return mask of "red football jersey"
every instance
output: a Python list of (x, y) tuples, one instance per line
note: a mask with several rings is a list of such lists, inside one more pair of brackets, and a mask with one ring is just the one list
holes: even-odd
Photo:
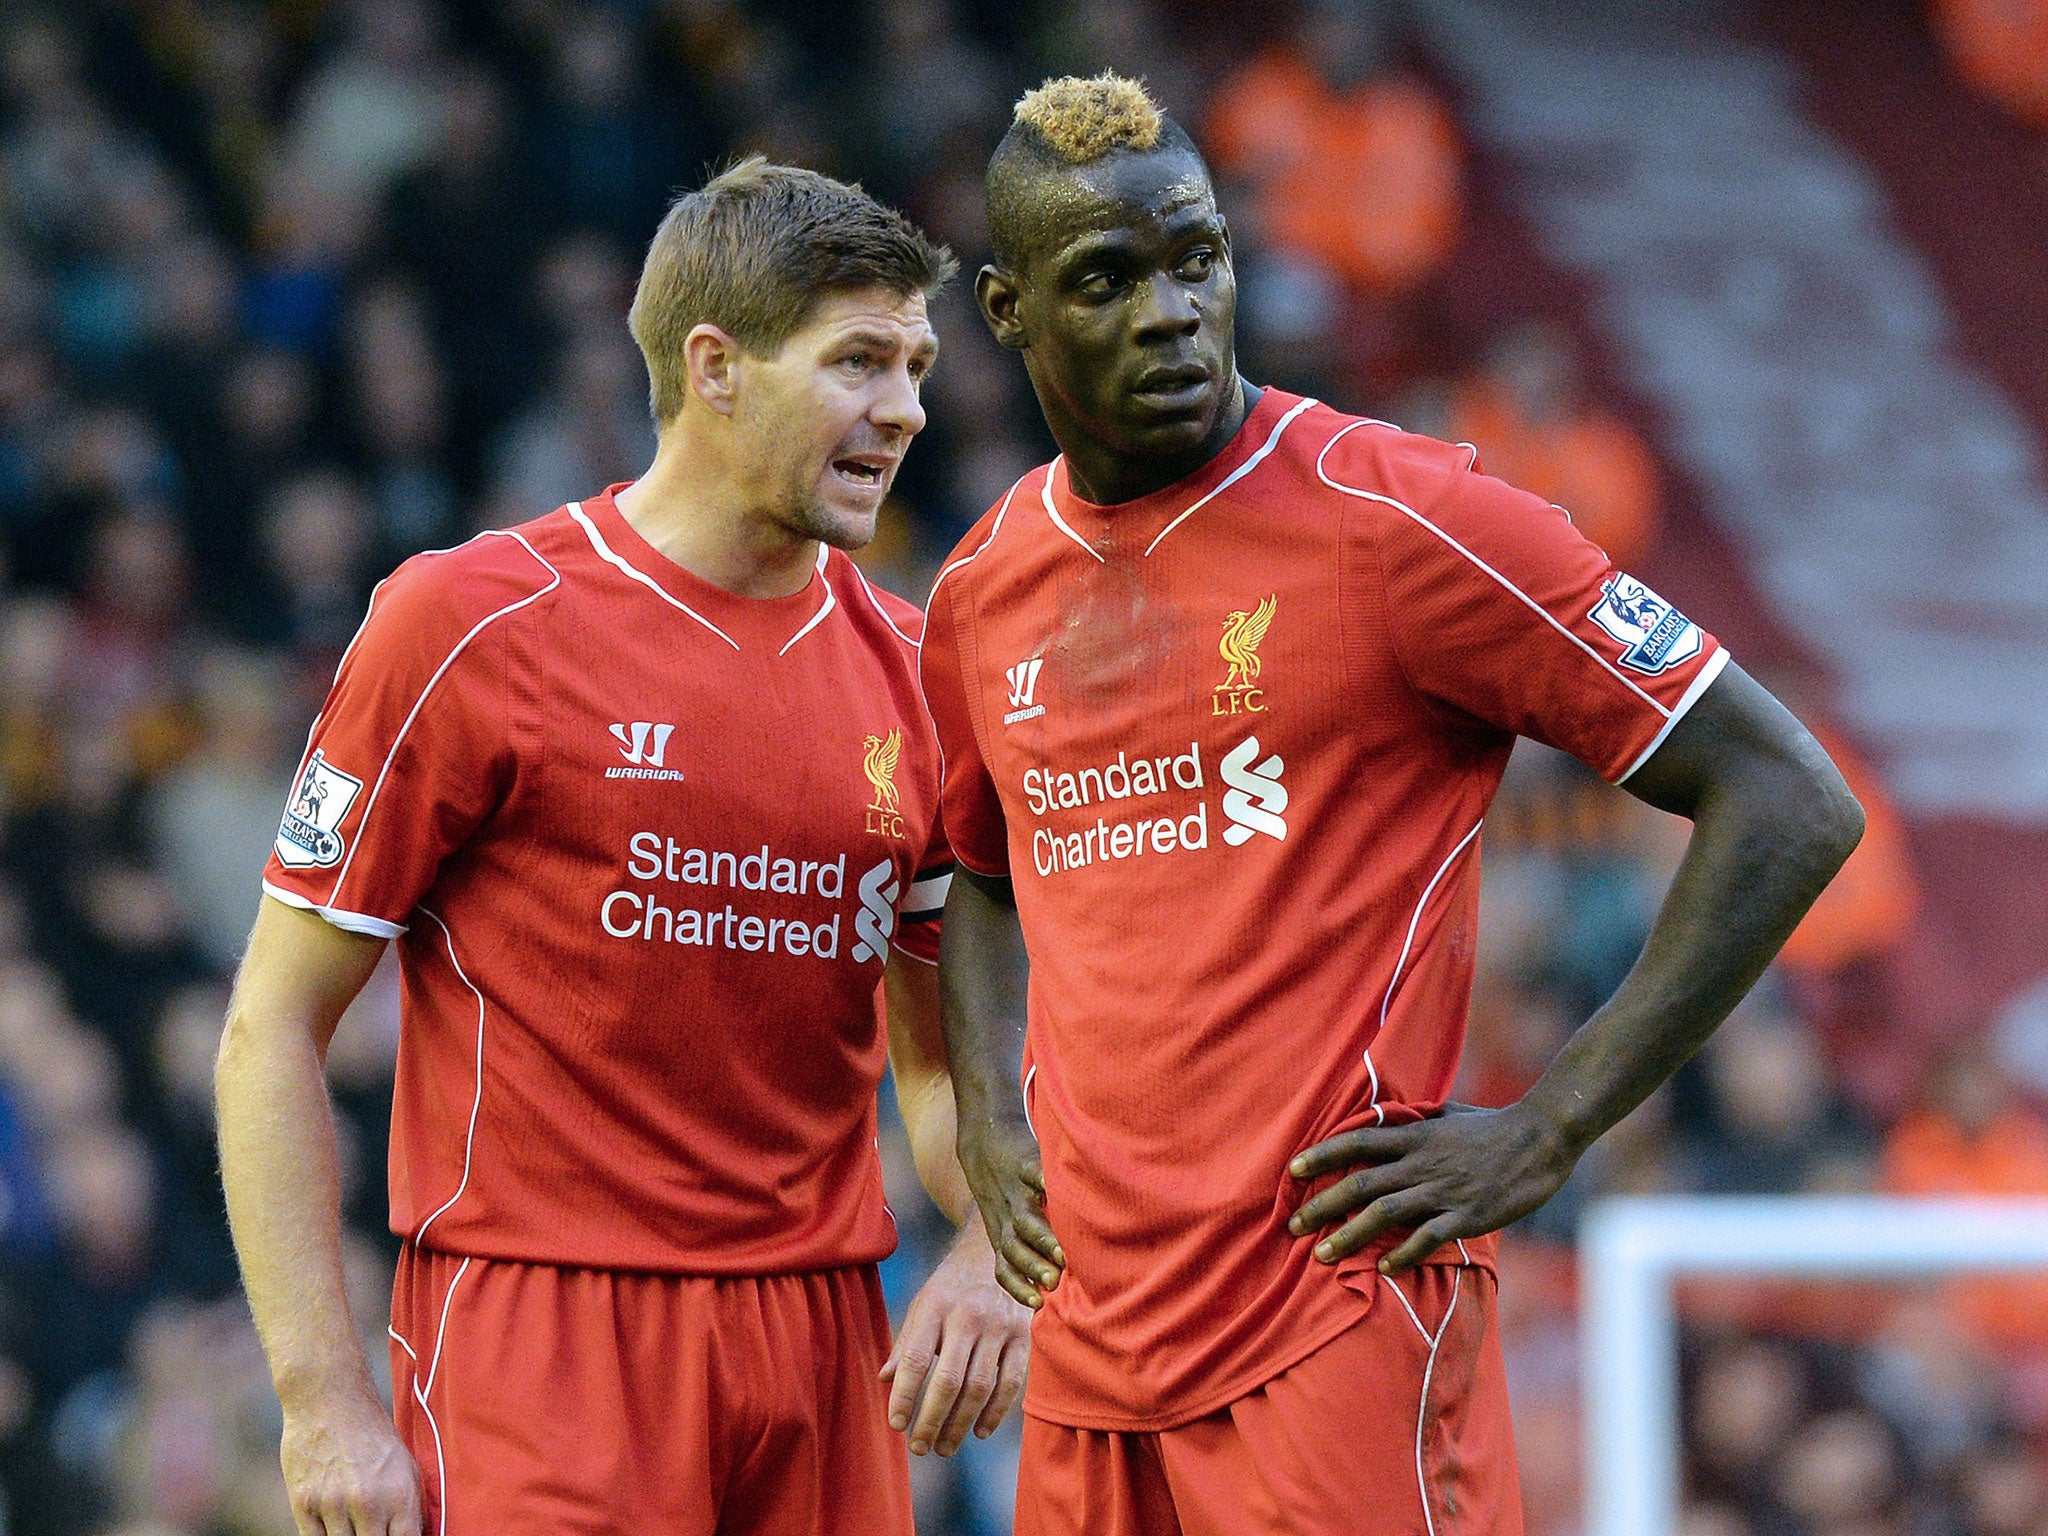
[(392, 1228), (425, 1248), (564, 1265), (720, 1274), (808, 1270), (876, 1259), (895, 1245), (875, 1147), (877, 1087), (887, 1053), (875, 995), (892, 938), (930, 960), (950, 857), (936, 832), (939, 759), (915, 678), (916, 609), (873, 589), (842, 553), (827, 553), (806, 590), (785, 600), (745, 600), (700, 580), (654, 551), (621, 516), (609, 492), (525, 525), (408, 561), (379, 588), (315, 727), (264, 879), (267, 892), (350, 930), (398, 939), (404, 988), (389, 1172)]
[(1416, 1120), (1445, 1100), (1460, 1056), (1473, 969), (1480, 825), (1518, 733), (1567, 749), (1618, 782), (1645, 760), (1726, 663), (1718, 644), (1575, 533), (1563, 511), (1479, 473), (1470, 448), (1448, 446), (1267, 389), (1232, 445), (1188, 481), (1108, 510), (1078, 500), (1060, 461), (1027, 475), (971, 533), (934, 588), (922, 674), (945, 757), (944, 817), (956, 856), (971, 870), (1011, 876), (1031, 957), (1025, 1093), (1043, 1153), (1048, 1210), (1070, 1264), (1036, 1327), (1029, 1410), (1083, 1428), (1150, 1429), (1187, 1421), (1240, 1397), (1357, 1320), (1379, 1252), (1327, 1270), (1284, 1227), (1305, 1192), (1285, 1171), (1293, 1154), (1345, 1127)]

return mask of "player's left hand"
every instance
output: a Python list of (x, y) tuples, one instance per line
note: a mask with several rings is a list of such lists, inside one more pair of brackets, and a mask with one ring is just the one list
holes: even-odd
[(1288, 1223), (1290, 1232), (1299, 1237), (1342, 1222), (1314, 1245), (1314, 1258), (1331, 1265), (1361, 1250), (1386, 1231), (1412, 1226), (1415, 1230), (1378, 1262), (1380, 1272), (1391, 1273), (1418, 1263), (1445, 1243), (1498, 1230), (1543, 1204), (1564, 1184), (1579, 1156), (1556, 1129), (1520, 1104), (1497, 1110), (1448, 1103), (1439, 1117), (1401, 1126), (1359, 1128), (1334, 1136), (1303, 1151), (1290, 1161), (1289, 1172), (1304, 1183), (1346, 1168), (1352, 1171), (1302, 1204)]
[(911, 1303), (895, 1345), (880, 1374), (892, 1387), (887, 1411), (892, 1429), (908, 1431), (910, 1452), (922, 1455), (935, 1448), (942, 1457), (954, 1454), (971, 1429), (979, 1439), (992, 1434), (1023, 1391), (1028, 1363), (1031, 1310), (1012, 1298), (995, 1280), (993, 1253), (977, 1214)]

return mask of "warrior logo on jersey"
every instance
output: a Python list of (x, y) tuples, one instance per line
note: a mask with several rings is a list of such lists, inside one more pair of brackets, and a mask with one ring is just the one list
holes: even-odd
[(1604, 584), (1602, 597), (1588, 617), (1622, 647), (1621, 664), (1642, 674), (1657, 675), (1698, 655), (1703, 645), (1702, 630), (1636, 578), (1617, 572)]
[(899, 813), (900, 797), (893, 780), (901, 753), (902, 735), (900, 728), (892, 728), (886, 737), (870, 734), (864, 738), (863, 771), (873, 790), (873, 798), (867, 809), (866, 831), (899, 838), (905, 837), (904, 821)]
[(1046, 706), (1034, 702), (1033, 698), (1039, 675), (1044, 665), (1044, 658), (1032, 657), (1007, 669), (1005, 673), (1009, 688), (1009, 701), (1013, 708), (1004, 717), (1004, 724), (1009, 725), (1044, 714)]
[(1257, 651), (1271, 624), (1277, 608), (1277, 594), (1270, 595), (1250, 610), (1235, 610), (1227, 615), (1218, 650), (1227, 667), (1226, 678), (1212, 692), (1212, 716), (1265, 712), (1264, 693), (1256, 685), (1263, 666)]
[(337, 830), (363, 787), (363, 781), (334, 768), (317, 749), (307, 764), (287, 806), (275, 845), (279, 861), (288, 868), (330, 867), (340, 862), (345, 846)]

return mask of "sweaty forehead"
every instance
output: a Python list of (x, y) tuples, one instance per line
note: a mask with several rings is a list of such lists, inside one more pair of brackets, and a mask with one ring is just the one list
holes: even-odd
[(1091, 239), (1123, 233), (1139, 237), (1156, 236), (1188, 215), (1214, 214), (1214, 194), (1202, 162), (1192, 154), (1171, 150), (1154, 153), (1113, 155), (1090, 166), (1046, 172), (1031, 187), (1030, 249), (1036, 258), (1052, 258)]

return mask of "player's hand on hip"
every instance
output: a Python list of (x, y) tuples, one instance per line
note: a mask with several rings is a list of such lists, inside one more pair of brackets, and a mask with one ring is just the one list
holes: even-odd
[(1030, 1311), (1004, 1292), (992, 1277), (990, 1246), (979, 1221), (972, 1222), (911, 1303), (900, 1334), (880, 1376), (892, 1384), (888, 1408), (891, 1427), (907, 1432), (911, 1453), (953, 1455), (971, 1430), (980, 1439), (992, 1434), (1023, 1391), (1028, 1364)]
[(1045, 1218), (1044, 1183), (1038, 1145), (1028, 1122), (1020, 1115), (1013, 1119), (963, 1120), (956, 1139), (960, 1165), (979, 1208), (994, 1256), (995, 1280), (1012, 1296), (1034, 1310), (1043, 1304), (1041, 1292), (1055, 1289), (1064, 1267), (1064, 1252)]
[(1332, 1137), (1301, 1152), (1289, 1163), (1290, 1174), (1306, 1183), (1348, 1169), (1337, 1181), (1302, 1203), (1288, 1225), (1297, 1237), (1337, 1226), (1317, 1241), (1313, 1253), (1318, 1261), (1331, 1265), (1364, 1249), (1384, 1232), (1413, 1227), (1413, 1232), (1379, 1261), (1379, 1270), (1388, 1274), (1420, 1262), (1445, 1243), (1498, 1230), (1543, 1204), (1564, 1184), (1579, 1156), (1556, 1129), (1519, 1104), (1497, 1111), (1450, 1103), (1439, 1117), (1401, 1126), (1359, 1128)]
[(301, 1536), (422, 1536), (422, 1509), (418, 1470), (382, 1403), (365, 1393), (352, 1392), (311, 1406), (286, 1406), (280, 1456), (290, 1505)]

